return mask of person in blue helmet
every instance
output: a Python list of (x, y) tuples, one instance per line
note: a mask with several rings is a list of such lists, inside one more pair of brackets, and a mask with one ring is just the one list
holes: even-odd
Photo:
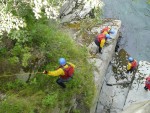
[(104, 33), (105, 33), (105, 32), (109, 34), (114, 34), (115, 32), (115, 30), (109, 26), (107, 26), (104, 28), (99, 32)]
[(46, 74), (52, 76), (59, 76), (59, 77), (56, 81), (58, 85), (59, 85), (63, 88), (66, 88), (66, 84), (65, 86), (64, 82), (67, 82), (71, 80), (74, 74), (74, 71), (75, 65), (71, 63), (65, 61), (67, 60), (64, 58), (60, 58), (59, 61), (60, 66), (59, 66), (57, 70), (53, 71), (47, 71), (45, 70), (44, 69), (43, 74)]
[(111, 39), (110, 35), (108, 34), (102, 33), (98, 35), (95, 39), (95, 43), (98, 47), (99, 49), (99, 53), (103, 54), (102, 53), (102, 48), (103, 48), (105, 44), (107, 39)]
[(138, 64), (136, 60), (131, 57), (128, 57), (127, 72), (128, 74), (130, 72), (131, 73), (135, 70), (137, 69)]

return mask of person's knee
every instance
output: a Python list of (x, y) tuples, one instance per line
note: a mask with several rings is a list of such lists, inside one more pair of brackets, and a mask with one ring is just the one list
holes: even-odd
[(62, 80), (58, 79), (57, 78), (56, 83), (60, 84), (58, 83), (61, 83), (61, 81)]
[(95, 39), (95, 43), (99, 48), (99, 43), (97, 39)]
[(144, 89), (147, 91), (148, 89), (145, 85)]
[(126, 73), (129, 73), (130, 71), (131, 70), (127, 70)]

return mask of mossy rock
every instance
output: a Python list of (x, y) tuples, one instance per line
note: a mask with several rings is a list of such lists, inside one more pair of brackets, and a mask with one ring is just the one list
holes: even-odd
[(130, 55), (123, 49), (121, 49), (118, 54), (119, 60), (121, 61), (122, 65), (125, 65), (126, 66), (128, 62), (127, 59), (127, 57)]
[(127, 66), (128, 63), (127, 58), (129, 55), (124, 49), (121, 49), (115, 57), (116, 63), (116, 67), (114, 66), (112, 66), (112, 69), (114, 73), (119, 74), (120, 72), (120, 75), (123, 71), (124, 70), (120, 70), (119, 67), (124, 68), (122, 67)]

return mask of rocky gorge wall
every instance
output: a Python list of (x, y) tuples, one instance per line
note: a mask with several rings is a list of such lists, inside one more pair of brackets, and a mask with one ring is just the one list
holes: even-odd
[[(93, 31), (98, 31), (96, 32), (100, 33), (100, 30), (106, 26), (110, 26), (115, 30), (115, 34), (111, 34), (112, 39), (108, 39), (107, 42), (106, 46), (103, 49), (102, 54), (98, 53), (96, 55), (94, 58), (89, 58), (89, 62), (93, 64), (94, 64), (95, 68), (93, 74), (94, 74), (94, 78), (96, 86), (96, 93), (95, 97), (93, 101), (93, 107), (92, 105), (90, 113), (95, 113), (96, 108), (98, 100), (99, 100), (99, 96), (103, 83), (106, 72), (109, 64), (112, 59), (113, 53), (114, 55), (116, 45), (119, 35), (119, 30), (121, 26), (121, 21), (119, 20), (113, 20), (110, 22), (108, 22), (102, 25), (101, 27), (93, 28)], [(91, 54), (92, 52), (94, 55), (97, 49), (97, 47), (93, 41), (88, 47)]]
[[(121, 21), (117, 20), (112, 20), (114, 21), (109, 21), (106, 23), (102, 25), (96, 26), (92, 28), (89, 34), (96, 34), (100, 33), (100, 30), (105, 26), (111, 26), (115, 29), (116, 33), (110, 37), (113, 37), (113, 40), (108, 40), (106, 45), (103, 50), (103, 54), (95, 54), (97, 50), (97, 46), (95, 45), (94, 41), (89, 44), (88, 46), (89, 54), (91, 55), (89, 59), (88, 59), (90, 63), (94, 64), (94, 72), (93, 72), (96, 88), (96, 92), (94, 100), (93, 98), (93, 103), (91, 108), (89, 112), (92, 113), (122, 113), (120, 112), (127, 113), (137, 113), (135, 112), (144, 113), (149, 113), (149, 110), (147, 106), (149, 105), (149, 101), (145, 101), (150, 98), (146, 97), (150, 97), (148, 92), (143, 92), (144, 83), (144, 79), (149, 73), (150, 75), (149, 71), (145, 75), (142, 71), (143, 74), (142, 85), (139, 85), (139, 79), (140, 77), (138, 72), (133, 82), (134, 83), (130, 85), (130, 87), (131, 88), (127, 87), (122, 88), (122, 86), (115, 85), (111, 87), (106, 85), (106, 81), (111, 84), (120, 83), (120, 82), (121, 81), (116, 81), (114, 74), (112, 71), (112, 66), (109, 65), (112, 60), (112, 58), (114, 54), (115, 48), (119, 35), (119, 29), (121, 26)], [(94, 9), (98, 7), (101, 8), (104, 4), (99, 0), (91, 1), (93, 0), (67, 0), (66, 2), (61, 9), (60, 12), (61, 23), (71, 22), (74, 21), (78, 20), (79, 21), (87, 17), (91, 17), (94, 16)], [(144, 68), (148, 69), (145, 63), (143, 61), (139, 63), (142, 65), (142, 69), (140, 66), (139, 70), (143, 69)], [(128, 74), (128, 81), (126, 81), (122, 80), (121, 82), (127, 82), (131, 82), (130, 81), (132, 77)], [(119, 68), (123, 70), (125, 70), (126, 66), (123, 67), (124, 69), (120, 68), (120, 65)], [(123, 75), (117, 74), (118, 78), (119, 77)]]
[[(106, 85), (106, 81), (109, 83), (118, 83), (113, 75), (112, 68), (109, 64), (112, 60), (115, 50), (116, 45), (119, 35), (119, 30), (121, 26), (121, 21), (119, 20), (112, 20), (100, 25), (96, 26), (92, 28), (89, 32), (89, 34), (98, 34), (102, 28), (106, 26), (110, 26), (115, 29), (115, 34), (111, 35), (112, 39), (107, 41), (107, 43), (102, 52), (102, 54), (96, 53), (97, 51), (97, 47), (94, 42), (94, 37), (92, 42), (88, 45), (88, 48), (90, 56), (88, 60), (91, 63), (95, 66), (94, 68), (93, 75), (94, 75), (93, 79), (95, 80), (96, 90), (95, 98), (93, 99), (93, 103), (89, 112), (90, 113), (121, 113), (123, 110), (123, 113), (149, 113), (149, 109), (147, 106), (149, 105), (149, 101), (145, 100), (149, 100), (150, 94), (147, 92), (143, 92), (144, 80), (145, 77), (150, 74), (148, 63), (143, 62), (143, 61), (139, 63), (141, 67), (140, 67), (138, 71), (142, 73), (137, 73), (132, 84), (128, 85), (131, 87), (120, 88), (116, 85), (111, 87)], [(94, 18), (95, 15), (94, 10), (98, 8), (102, 9), (103, 5), (104, 5), (102, 1), (100, 0), (66, 0), (66, 1), (60, 10), (60, 17), (61, 23), (71, 22), (76, 21), (80, 21), (83, 19), (88, 18), (86, 17)], [(132, 76), (128, 75), (125, 75), (128, 77), (126, 77), (128, 81), (126, 82), (131, 82)], [(119, 65), (118, 68), (123, 70), (127, 67), (125, 66), (124, 65), (122, 69)], [(72, 104), (75, 107), (76, 104), (74, 100)], [(123, 74), (119, 74), (116, 76), (120, 76)], [(139, 80), (141, 84), (139, 86)], [(75, 39), (77, 38), (75, 34)], [(142, 74), (142, 80), (141, 78), (140, 74), (141, 76)], [(140, 71), (144, 70), (144, 72)], [(146, 72), (148, 73), (143, 73)]]
[(66, 0), (64, 4), (60, 9), (60, 17), (59, 15), (61, 22), (61, 23), (70, 22), (76, 20), (80, 20), (86, 17), (90, 17), (88, 16), (93, 17), (94, 15), (94, 9), (95, 11), (98, 7), (99, 8), (101, 9), (103, 5), (103, 2), (100, 0)]
[[(109, 64), (112, 59), (112, 57), (114, 53), (116, 45), (119, 35), (119, 30), (121, 26), (121, 21), (119, 20), (111, 20), (102, 25), (98, 25), (92, 28), (89, 32), (89, 34), (99, 34), (101, 29), (105, 27), (106, 26), (110, 26), (115, 30), (115, 34), (111, 34), (112, 39), (108, 40), (107, 39), (107, 43), (103, 50), (103, 54), (96, 53), (97, 51), (97, 47), (94, 42), (94, 36), (93, 38), (92, 36), (93, 40), (88, 46), (89, 54), (91, 55), (89, 59), (88, 59), (90, 63), (94, 64), (94, 72), (93, 72), (96, 88), (96, 92), (94, 100), (93, 98), (93, 103), (89, 113), (95, 113), (96, 108), (99, 97), (99, 95), (104, 79), (104, 77), (105, 75)], [(105, 4), (99, 0), (67, 0), (60, 10), (60, 15), (61, 23), (66, 23), (79, 21), (87, 17), (95, 16), (94, 15), (94, 11), (97, 7), (98, 8), (102, 9), (102, 6)], [(74, 39), (78, 38), (76, 37), (76, 32), (75, 34), (75, 38)]]
[[(123, 64), (123, 57), (125, 61), (128, 58), (127, 52), (125, 50), (121, 49), (118, 53), (116, 53), (115, 59), (114, 61), (114, 56), (109, 66), (106, 74), (105, 77), (102, 88), (100, 93), (96, 111), (96, 113), (138, 113), (148, 113), (149, 109), (147, 106), (148, 105), (149, 105), (150, 98), (150, 94), (149, 91), (145, 91), (144, 89), (146, 77), (148, 77), (150, 74), (150, 63), (146, 61), (139, 61), (139, 65), (137, 71), (134, 73), (126, 73), (126, 63), (124, 62)], [(122, 55), (124, 56), (120, 56), (121, 55)], [(118, 58), (119, 55), (120, 57)]]

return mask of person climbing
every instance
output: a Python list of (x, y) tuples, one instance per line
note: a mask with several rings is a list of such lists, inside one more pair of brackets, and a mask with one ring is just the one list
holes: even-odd
[(149, 75), (146, 79), (145, 83), (145, 87), (143, 88), (147, 91), (148, 89), (150, 92), (150, 77)]
[(95, 39), (95, 43), (98, 47), (99, 49), (99, 53), (103, 54), (102, 53), (102, 49), (104, 46), (107, 39), (111, 39), (110, 35), (108, 34), (107, 34), (102, 33), (98, 35)]
[(115, 32), (113, 28), (112, 30), (112, 28), (108, 26), (104, 28), (99, 32), (106, 34), (114, 34)]
[(56, 81), (58, 85), (59, 85), (63, 88), (66, 88), (66, 84), (65, 86), (64, 82), (67, 82), (71, 80), (74, 74), (74, 71), (75, 65), (71, 63), (65, 61), (67, 60), (64, 58), (60, 58), (59, 61), (60, 66), (59, 67), (57, 70), (53, 71), (48, 71), (44, 70), (43, 73), (44, 74), (46, 74), (52, 76), (60, 76)]
[(136, 60), (131, 57), (128, 57), (127, 72), (128, 74), (130, 72), (131, 73), (137, 69), (138, 64)]

